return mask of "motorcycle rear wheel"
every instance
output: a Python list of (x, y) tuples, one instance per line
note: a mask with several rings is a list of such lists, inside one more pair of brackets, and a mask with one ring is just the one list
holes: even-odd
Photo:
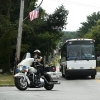
[[(48, 84), (46, 81), (45, 84), (44, 88), (47, 90), (52, 90), (54, 86), (54, 84)], [(44, 75), (47, 81), (49, 82), (53, 81), (52, 77), (48, 74), (46, 74)]]
[(14, 80), (15, 84), (15, 86), (20, 90), (26, 90), (28, 86), (27, 81), (24, 81), (24, 78), (22, 77), (18, 78), (15, 78), (15, 82)]

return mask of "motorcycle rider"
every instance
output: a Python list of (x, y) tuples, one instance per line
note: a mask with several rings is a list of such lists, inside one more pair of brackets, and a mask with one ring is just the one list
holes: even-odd
[(32, 67), (33, 66), (37, 69), (38, 81), (40, 80), (41, 75), (42, 75), (44, 70), (44, 66), (43, 57), (39, 55), (41, 55), (41, 51), (37, 49), (34, 51), (34, 62), (32, 63)]

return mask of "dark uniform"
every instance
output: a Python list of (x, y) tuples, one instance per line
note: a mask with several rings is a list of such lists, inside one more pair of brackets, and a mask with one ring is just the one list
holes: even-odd
[(37, 70), (37, 75), (41, 76), (43, 74), (44, 70), (44, 65), (43, 60), (42, 60), (39, 62), (37, 61), (41, 58), (42, 59), (41, 56), (40, 56), (36, 58), (34, 58), (34, 65)]
[(37, 74), (39, 77), (43, 74), (44, 70), (44, 64), (43, 59), (40, 55), (41, 52), (39, 50), (35, 50), (34, 53), (34, 63), (33, 61), (32, 66), (36, 68), (37, 70)]

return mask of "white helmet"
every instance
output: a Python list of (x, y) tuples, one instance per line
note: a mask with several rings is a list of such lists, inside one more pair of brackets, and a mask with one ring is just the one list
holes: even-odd
[(34, 53), (39, 53), (40, 55), (41, 51), (37, 49), (37, 50), (34, 51)]

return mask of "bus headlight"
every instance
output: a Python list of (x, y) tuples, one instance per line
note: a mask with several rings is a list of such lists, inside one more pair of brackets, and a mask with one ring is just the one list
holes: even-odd
[(67, 68), (68, 70), (75, 69), (73, 67), (69, 67)]
[(90, 69), (96, 69), (96, 67), (90, 67)]

